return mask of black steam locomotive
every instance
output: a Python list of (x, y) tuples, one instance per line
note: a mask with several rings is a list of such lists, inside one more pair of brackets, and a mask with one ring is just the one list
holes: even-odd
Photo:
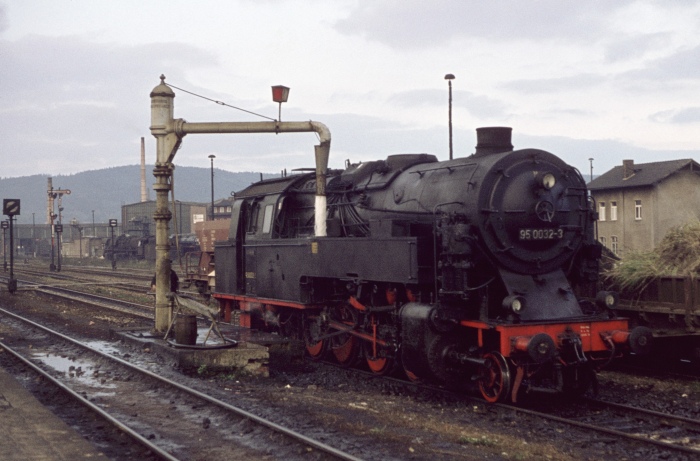
[(513, 150), (510, 127), (478, 128), (475, 154), (443, 162), (428, 154), (391, 155), (385, 160), (349, 165), (343, 171), (329, 171), (326, 180), (327, 208), (327, 237), (314, 237), (316, 175), (309, 173), (262, 181), (235, 195), (229, 238), (215, 246), (216, 284), (214, 294), (226, 316), (238, 308), (241, 325), (272, 330), (305, 341), (307, 353), (316, 359), (332, 354), (339, 363), (349, 366), (365, 361), (371, 371), (383, 375), (402, 367), (409, 379), (452, 383), (477, 379), (482, 395), (489, 401), (517, 400), (519, 393), (537, 389), (574, 394), (584, 393), (595, 380), (595, 369), (628, 349), (643, 354), (650, 346), (651, 332), (643, 327), (629, 331), (627, 320), (614, 316), (615, 293), (596, 291), (601, 248), (594, 238), (595, 217), (581, 173), (552, 154), (538, 149)]

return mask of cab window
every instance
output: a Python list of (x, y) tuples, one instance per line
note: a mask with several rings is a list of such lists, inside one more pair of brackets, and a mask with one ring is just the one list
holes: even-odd
[(274, 207), (272, 203), (265, 206), (263, 218), (262, 232), (265, 234), (269, 234), (271, 230)]

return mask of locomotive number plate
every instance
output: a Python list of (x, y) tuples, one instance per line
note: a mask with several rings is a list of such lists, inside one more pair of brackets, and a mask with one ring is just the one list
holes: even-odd
[(563, 238), (564, 233), (561, 228), (557, 229), (547, 229), (528, 228), (524, 229), (520, 229), (519, 234), (519, 240), (554, 240)]

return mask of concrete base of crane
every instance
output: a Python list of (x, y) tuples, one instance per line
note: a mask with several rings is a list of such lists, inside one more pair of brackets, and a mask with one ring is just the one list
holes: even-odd
[(179, 344), (172, 335), (165, 339), (162, 333), (157, 333), (147, 330), (127, 330), (115, 332), (116, 336), (126, 342), (142, 349), (147, 349), (151, 352), (156, 353), (173, 360), (178, 368), (188, 371), (240, 372), (265, 377), (269, 377), (269, 351), (267, 346), (247, 341), (241, 341), (229, 338), (224, 334), (224, 339), (210, 333), (205, 344), (204, 341), (209, 328), (197, 328), (196, 337), (198, 341), (188, 344)]

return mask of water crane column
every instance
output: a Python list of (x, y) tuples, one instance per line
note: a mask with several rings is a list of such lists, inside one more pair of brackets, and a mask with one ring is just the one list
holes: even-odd
[(151, 101), (151, 132), (157, 141), (157, 161), (154, 169), (156, 198), (156, 210), (154, 214), (156, 225), (156, 289), (155, 312), (155, 331), (165, 332), (170, 324), (171, 311), (168, 297), (171, 264), (169, 258), (168, 226), (172, 215), (169, 209), (168, 194), (171, 188), (172, 173), (174, 166), (172, 162), (185, 134), (206, 133), (269, 133), (316, 132), (319, 137), (319, 144), (315, 146), (316, 176), (315, 221), (315, 237), (326, 237), (326, 202), (325, 187), (331, 139), (330, 132), (324, 124), (315, 121), (297, 122), (282, 122), (278, 120), (269, 122), (232, 122), (188, 123), (181, 119), (174, 119), (174, 93), (170, 87), (164, 83), (165, 76), (161, 76), (161, 83), (153, 89), (150, 95)]

